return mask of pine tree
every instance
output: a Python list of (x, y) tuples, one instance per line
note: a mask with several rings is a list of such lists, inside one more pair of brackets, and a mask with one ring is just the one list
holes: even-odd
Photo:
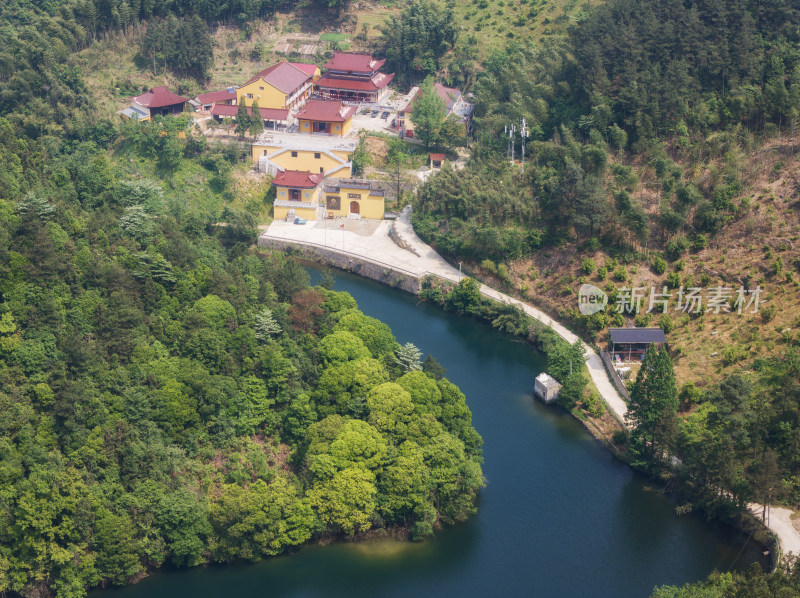
[(673, 366), (665, 346), (658, 350), (652, 344), (647, 350), (641, 367), (631, 392), (627, 419), (635, 425), (631, 433), (631, 448), (635, 454), (642, 456), (644, 460), (640, 465), (645, 466), (658, 466), (670, 450), (675, 431), (678, 397)]
[(261, 342), (266, 342), (270, 340), (272, 336), (281, 332), (281, 327), (276, 321), (271, 310), (268, 308), (264, 308), (254, 317), (254, 327), (256, 338)]
[(264, 129), (263, 120), (261, 116), (258, 100), (254, 99), (251, 106), (250, 123), (249, 129), (252, 136), (256, 137), (263, 132)]
[(421, 351), (412, 343), (408, 342), (396, 350), (396, 363), (402, 367), (406, 372), (422, 370), (421, 355)]
[(243, 137), (250, 126), (250, 118), (245, 103), (240, 103), (237, 111), (235, 131), (238, 136)]

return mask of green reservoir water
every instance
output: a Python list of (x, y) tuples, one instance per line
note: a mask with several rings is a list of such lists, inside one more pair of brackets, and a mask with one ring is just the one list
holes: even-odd
[[(419, 544), (382, 541), (359, 544), (347, 543), (305, 547), (295, 554), (243, 565), (160, 572), (132, 587), (95, 594), (94, 598), (229, 597), (413, 597), (521, 596), (544, 597), (645, 597), (654, 586), (700, 580), (714, 569), (744, 568), (761, 558), (760, 548), (739, 532), (695, 515), (677, 517), (671, 499), (652, 489), (627, 466), (617, 461), (570, 416), (532, 400), (533, 379), (544, 367), (544, 358), (526, 345), (479, 322), (446, 313), (407, 294), (337, 271), (335, 289), (351, 292), (362, 311), (389, 324), (400, 343), (413, 342), (426, 354), (433, 354), (447, 370), (447, 376), (465, 392), (478, 431), (483, 437), (487, 485), (482, 493), (478, 514), (466, 523), (441, 531), (435, 539)], [(311, 269), (312, 280), (319, 281), (320, 271)]]

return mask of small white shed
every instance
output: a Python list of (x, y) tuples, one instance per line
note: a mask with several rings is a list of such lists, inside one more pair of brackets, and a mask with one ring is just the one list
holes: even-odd
[(546, 404), (552, 403), (557, 398), (562, 386), (553, 378), (546, 373), (542, 372), (535, 378), (534, 394)]

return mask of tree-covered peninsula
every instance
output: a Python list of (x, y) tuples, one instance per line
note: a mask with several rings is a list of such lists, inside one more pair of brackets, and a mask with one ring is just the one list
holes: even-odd
[[(401, 348), (386, 325), (361, 313), (350, 295), (308, 285), (308, 274), (282, 255), (259, 255), (210, 234), (194, 220), (159, 208), (155, 183), (116, 178), (104, 152), (91, 145), (44, 167), (41, 177), (0, 202), (0, 381), (0, 590), (30, 594), (48, 587), (60, 596), (78, 596), (97, 584), (122, 584), (166, 563), (179, 566), (262, 558), (325, 535), (350, 535), (376, 528), (401, 527), (415, 537), (429, 536), (437, 525), (466, 518), (481, 484), (481, 444), (462, 394), (452, 383), (421, 372), (418, 361), (400, 362)], [(0, 118), (6, 151), (27, 159), (8, 122)], [(56, 152), (70, 142), (54, 139)]]
[(361, 313), (351, 295), (309, 285), (309, 275), (290, 258), (254, 251), (255, 219), (239, 202), (250, 200), (259, 210), (265, 193), (244, 200), (232, 192), (230, 175), (244, 149), (236, 143), (212, 146), (190, 130), (186, 116), (125, 128), (99, 116), (80, 70), (70, 65), (70, 57), (110, 25), (91, 2), (61, 3), (44, 11), (15, 3), (1, 10), (8, 23), (0, 37), (0, 435), (0, 594), (82, 596), (91, 587), (125, 584), (158, 567), (260, 559), (322, 537), (349, 536), (380, 528), (399, 528), (415, 539), (430, 535), (438, 526), (468, 517), (481, 484), (481, 444), (461, 391), (445, 379), (422, 372), (416, 353), (400, 346), (387, 326)]

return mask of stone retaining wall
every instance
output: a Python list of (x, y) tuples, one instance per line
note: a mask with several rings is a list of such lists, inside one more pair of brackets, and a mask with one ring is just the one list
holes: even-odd
[(397, 288), (416, 295), (420, 290), (420, 281), (414, 274), (398, 270), (390, 266), (369, 261), (354, 255), (344, 253), (340, 251), (292, 241), (259, 236), (257, 246), (272, 249), (287, 250), (288, 254), (298, 255), (313, 262), (327, 264), (346, 271), (352, 272), (364, 277), (372, 279), (392, 287)]

